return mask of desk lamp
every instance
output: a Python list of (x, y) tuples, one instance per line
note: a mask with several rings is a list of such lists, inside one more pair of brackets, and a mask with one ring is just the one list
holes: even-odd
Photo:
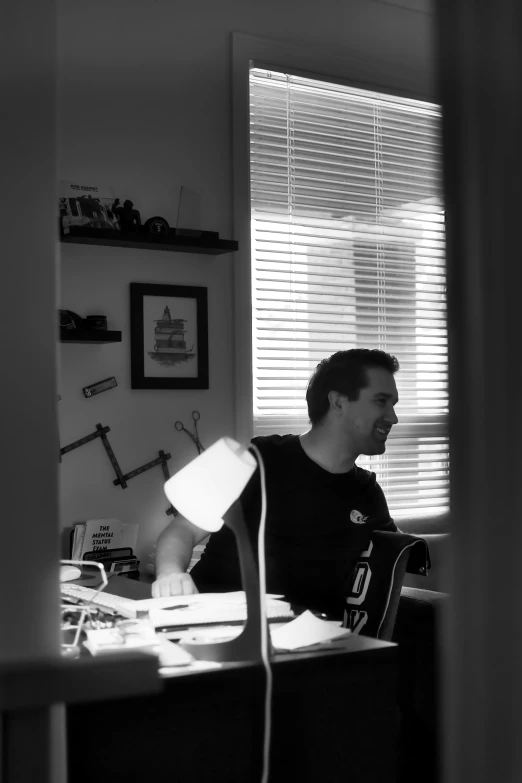
[[(238, 549), (243, 588), (246, 594), (247, 616), (245, 625), (240, 635), (230, 641), (210, 643), (196, 643), (183, 642), (183, 647), (197, 659), (221, 662), (230, 661), (264, 661), (268, 654), (268, 634), (265, 601), (264, 534), (264, 509), (265, 505), (264, 468), (261, 456), (255, 446), (256, 459), (248, 450), (232, 439), (225, 437), (219, 440), (179, 471), (166, 482), (164, 488), (168, 499), (181, 515), (207, 532), (215, 532), (225, 524), (231, 528), (235, 536)], [(257, 468), (256, 458), (259, 463), (262, 493), (262, 508), (260, 529), (259, 561), (262, 566), (258, 571), (242, 511), (238, 498)]]

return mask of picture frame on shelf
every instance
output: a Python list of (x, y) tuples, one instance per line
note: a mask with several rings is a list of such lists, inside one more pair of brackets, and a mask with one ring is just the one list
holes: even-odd
[(131, 389), (209, 389), (208, 339), (208, 305), (207, 288), (196, 286), (130, 283), (131, 360)]

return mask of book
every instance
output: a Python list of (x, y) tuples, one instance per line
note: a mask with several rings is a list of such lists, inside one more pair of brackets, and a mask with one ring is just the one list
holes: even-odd
[(71, 559), (79, 560), (82, 549), (83, 541), (85, 534), (85, 523), (77, 523), (74, 528), (71, 556)]
[(81, 560), (86, 552), (101, 552), (111, 549), (129, 548), (134, 552), (136, 547), (139, 524), (127, 524), (118, 519), (95, 519), (80, 523), (75, 526), (73, 538), (72, 559)]

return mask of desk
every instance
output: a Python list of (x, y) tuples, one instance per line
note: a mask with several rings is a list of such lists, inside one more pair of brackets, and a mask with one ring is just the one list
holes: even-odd
[[(255, 783), (260, 780), (265, 673), (259, 664), (233, 663), (218, 669), (195, 673), (180, 673), (164, 680), (163, 692), (97, 703), (72, 705), (68, 709), (68, 745), (69, 783), (90, 783), (97, 779), (125, 782), (152, 780), (156, 783)], [(326, 652), (278, 654), (272, 660), (273, 682), (271, 761), (270, 783), (302, 782), (327, 783), (394, 783), (396, 716), (396, 645), (360, 636), (350, 636), (342, 648)], [(136, 598), (150, 596), (150, 585), (116, 576), (109, 584), (112, 592)]]

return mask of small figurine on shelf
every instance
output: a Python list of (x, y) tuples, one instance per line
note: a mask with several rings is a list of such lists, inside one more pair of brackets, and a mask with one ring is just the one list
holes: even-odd
[(141, 219), (140, 212), (134, 208), (133, 202), (128, 199), (124, 201), (123, 206), (120, 206), (120, 201), (117, 197), (112, 206), (112, 212), (118, 219), (121, 231), (132, 232), (138, 231), (141, 226)]

